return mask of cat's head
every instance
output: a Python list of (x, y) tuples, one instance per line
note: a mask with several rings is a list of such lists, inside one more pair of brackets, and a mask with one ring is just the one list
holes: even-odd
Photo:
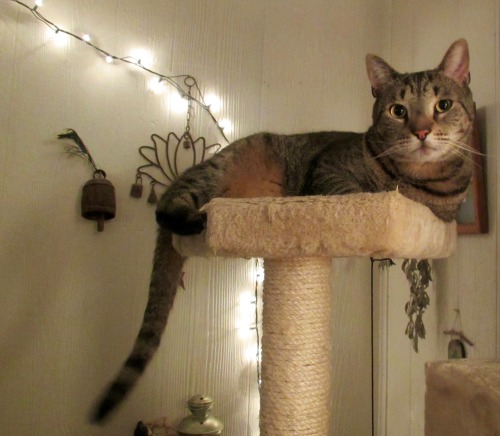
[(432, 70), (402, 74), (397, 72), (382, 59), (374, 55), (367, 55), (366, 63), (373, 94), (376, 98), (373, 110), (373, 127), (376, 137), (386, 145), (383, 153), (400, 162), (417, 163), (437, 162), (450, 159), (466, 153), (471, 138), (474, 113), (474, 104), (468, 84), (470, 79), (469, 66), (469, 54), (467, 42), (463, 39), (459, 39), (451, 45), (438, 67)]

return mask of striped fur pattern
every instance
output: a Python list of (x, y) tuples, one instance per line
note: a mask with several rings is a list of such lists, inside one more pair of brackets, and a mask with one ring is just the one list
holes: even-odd
[(142, 373), (158, 347), (174, 299), (184, 260), (171, 246), (171, 233), (186, 235), (200, 233), (205, 227), (206, 215), (199, 209), (214, 197), (249, 197), (339, 194), (399, 190), (402, 194), (429, 207), (435, 215), (446, 221), (454, 219), (469, 185), (472, 172), (472, 162), (469, 155), (474, 113), (474, 105), (469, 87), (469, 57), (466, 40), (457, 40), (449, 49), (437, 69), (401, 75), (379, 57), (369, 54), (365, 60), (375, 102), (373, 109), (373, 125), (364, 133), (338, 132), (321, 132), (291, 135), (261, 133), (236, 141), (208, 160), (186, 171), (170, 186), (159, 202), (156, 214), (159, 230), (148, 301), (142, 326), (132, 351), (115, 380), (111, 384), (94, 411), (93, 420), (100, 423), (124, 399)]

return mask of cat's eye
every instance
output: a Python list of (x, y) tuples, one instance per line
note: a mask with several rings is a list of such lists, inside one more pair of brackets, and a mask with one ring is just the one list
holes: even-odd
[(441, 99), (443, 100), (439, 100), (436, 105), (435, 108), (438, 113), (443, 113), (449, 111), (452, 106), (452, 101), (448, 99)]
[(407, 113), (407, 109), (403, 105), (399, 104), (395, 104), (390, 107), (389, 111), (392, 117), (396, 118), (397, 119), (402, 119), (406, 117)]

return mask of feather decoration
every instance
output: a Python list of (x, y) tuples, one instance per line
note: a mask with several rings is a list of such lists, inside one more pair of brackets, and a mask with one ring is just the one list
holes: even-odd
[(66, 152), (72, 155), (78, 156), (85, 160), (94, 173), (102, 171), (97, 168), (97, 166), (88, 149), (85, 145), (82, 140), (74, 129), (68, 128), (58, 135), (58, 139), (68, 139), (72, 140), (76, 144), (72, 145), (67, 145)]

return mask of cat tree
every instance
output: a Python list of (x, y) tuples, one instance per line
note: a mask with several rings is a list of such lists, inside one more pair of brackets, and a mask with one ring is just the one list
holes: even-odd
[(178, 251), (189, 256), (264, 257), (265, 273), (263, 297), (262, 377), (261, 394), (260, 427), (261, 435), (328, 435), (330, 431), (331, 361), (331, 257), (366, 256), (404, 258), (438, 258), (450, 255), (456, 243), (456, 223), (445, 223), (434, 216), (428, 208), (406, 198), (396, 191), (387, 193), (345, 195), (341, 196), (244, 199), (215, 199), (205, 206), (208, 218), (206, 232), (190, 237), (178, 237), (173, 241)]

